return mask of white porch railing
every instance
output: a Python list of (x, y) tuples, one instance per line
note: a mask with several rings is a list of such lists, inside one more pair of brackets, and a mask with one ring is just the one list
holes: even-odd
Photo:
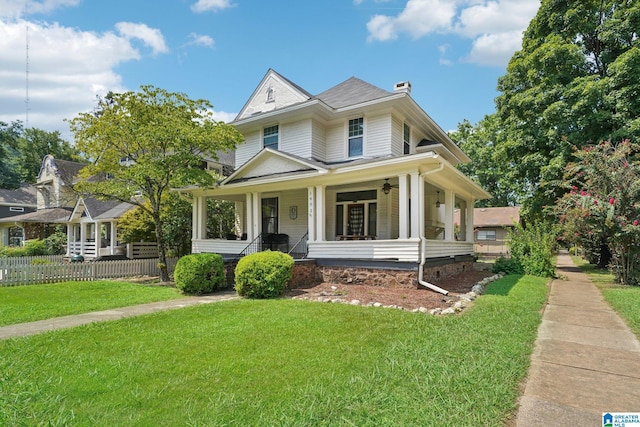
[(102, 255), (125, 255), (130, 259), (142, 259), (158, 257), (157, 243), (153, 242), (138, 242), (130, 243), (123, 247), (124, 253), (119, 253), (120, 247), (114, 247), (112, 252), (110, 247), (97, 249), (95, 242), (69, 242), (67, 246), (68, 248), (68, 255), (79, 254), (83, 256), (87, 261), (98, 257)]
[(204, 239), (200, 240), (194, 239), (192, 242), (192, 253), (199, 253), (203, 252), (225, 254), (240, 254), (250, 242), (246, 240), (224, 240)]
[[(392, 259), (405, 262), (420, 262), (420, 239), (391, 239), (389, 240), (355, 240), (308, 242), (308, 258), (316, 259), (331, 258), (378, 260)], [(425, 258), (449, 257), (473, 254), (473, 242), (462, 242), (458, 241), (452, 242), (440, 240), (427, 240)], [(229, 254), (239, 254), (247, 245), (248, 241), (204, 240), (192, 240), (192, 253), (207, 252)]]

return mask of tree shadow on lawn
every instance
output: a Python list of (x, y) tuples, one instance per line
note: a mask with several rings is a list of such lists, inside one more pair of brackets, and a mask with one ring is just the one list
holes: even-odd
[(509, 275), (497, 281), (491, 283), (487, 288), (484, 293), (484, 295), (490, 295), (507, 296), (511, 290), (519, 281), (524, 275), (517, 275)]

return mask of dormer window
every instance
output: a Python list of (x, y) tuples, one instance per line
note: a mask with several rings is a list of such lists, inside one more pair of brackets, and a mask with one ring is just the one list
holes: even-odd
[(363, 127), (364, 129), (363, 121), (363, 117), (349, 120), (348, 137), (348, 153), (349, 157), (355, 157), (363, 155)]
[(270, 148), (278, 151), (279, 127), (278, 125), (268, 127), (264, 128), (263, 135), (263, 146), (266, 148)]
[(411, 150), (410, 133), (410, 127), (405, 122), (404, 125), (403, 141), (404, 149), (404, 154), (410, 154)]

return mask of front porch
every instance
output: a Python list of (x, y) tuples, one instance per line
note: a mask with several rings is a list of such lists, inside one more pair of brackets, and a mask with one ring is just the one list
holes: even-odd
[[(266, 249), (274, 249), (291, 253), (296, 258), (369, 260), (420, 263), (427, 259), (473, 255), (473, 228), (467, 224), (473, 224), (473, 195), (456, 191), (455, 186), (446, 186), (447, 178), (436, 179), (437, 175), (414, 172), (348, 183), (315, 185), (302, 188), (292, 188), (292, 183), (278, 189), (273, 186), (253, 186), (248, 193), (223, 195), (211, 190), (192, 193), (193, 221), (192, 252), (214, 252), (230, 258)], [(207, 197), (235, 203), (236, 223), (234, 232), (226, 239), (207, 239), (206, 220)], [(267, 236), (285, 236), (286, 240), (276, 246), (264, 244)], [(459, 224), (454, 223), (454, 209), (461, 211)]]

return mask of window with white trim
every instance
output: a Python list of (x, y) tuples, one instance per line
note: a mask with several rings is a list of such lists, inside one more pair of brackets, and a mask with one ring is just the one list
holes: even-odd
[(348, 131), (348, 156), (352, 157), (363, 156), (363, 142), (364, 126), (364, 122), (362, 117), (358, 118), (349, 120)]
[(403, 146), (404, 146), (403, 150), (404, 154), (410, 154), (411, 149), (410, 134), (410, 128), (408, 124), (404, 123), (403, 136)]
[(9, 211), (12, 212), (24, 212), (24, 207), (9, 207)]
[(476, 240), (481, 241), (495, 241), (496, 239), (496, 231), (494, 230), (480, 230), (476, 231)]
[(278, 151), (279, 129), (278, 125), (268, 127), (264, 128), (263, 135), (263, 146), (266, 148), (270, 148)]

